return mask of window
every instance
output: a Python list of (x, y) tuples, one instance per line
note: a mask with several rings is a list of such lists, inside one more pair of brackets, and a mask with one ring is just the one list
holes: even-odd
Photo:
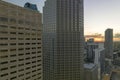
[(2, 17), (0, 17), (0, 22), (8, 22), (8, 18)]
[(9, 56), (7, 55), (3, 55), (5, 56), (0, 56), (0, 58), (7, 58)]
[(16, 49), (10, 49), (10, 51), (16, 51)]
[(1, 77), (7, 76), (9, 74), (7, 73), (3, 74), (2, 73)]
[(10, 26), (11, 29), (16, 29), (16, 27), (14, 26)]
[(9, 56), (11, 57), (16, 57), (16, 54), (12, 54), (12, 55)]
[(14, 63), (12, 62), (17, 62), (17, 60), (12, 60), (9, 62)]
[(18, 22), (19, 24), (23, 24), (24, 23), (23, 20), (19, 20)]
[(24, 75), (24, 74), (20, 74), (19, 77), (25, 76)]
[(0, 31), (0, 33), (4, 34), (8, 34), (8, 32), (6, 31)]
[(10, 38), (10, 40), (16, 40), (16, 38)]
[(1, 68), (1, 71), (8, 70), (8, 67), (4, 67), (6, 68)]
[(12, 65), (14, 66), (10, 66), (10, 68), (16, 68), (16, 65)]
[(4, 25), (0, 25), (0, 28), (8, 28), (8, 26)]
[(16, 43), (10, 43), (10, 45), (16, 45)]
[(0, 43), (0, 46), (7, 46), (9, 44), (5, 43)]
[(14, 72), (10, 72), (10, 74), (13, 74), (17, 72), (18, 71), (12, 71)]
[(11, 23), (16, 23), (16, 19), (12, 18), (10, 20)]
[(18, 78), (16, 76), (11, 78), (9, 79), (11, 80)]
[(18, 43), (18, 45), (24, 45), (24, 43)]
[(10, 34), (16, 34), (16, 32), (10, 32)]
[(8, 38), (6, 37), (0, 37), (0, 40), (8, 40)]
[(8, 50), (6, 49), (2, 49), (4, 50), (0, 50), (0, 52), (8, 52)]
[(1, 62), (1, 64), (7, 64), (9, 62), (7, 61), (3, 61), (5, 62)]
[(18, 32), (18, 34), (23, 35), (25, 33), (21, 32)]

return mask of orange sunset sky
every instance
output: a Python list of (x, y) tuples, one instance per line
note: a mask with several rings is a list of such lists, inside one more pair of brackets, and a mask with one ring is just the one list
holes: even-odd
[[(94, 38), (94, 41), (97, 42), (104, 42), (104, 36), (100, 35), (85, 35), (86, 42), (89, 38)], [(115, 38), (114, 36), (113, 41), (120, 41), (120, 38)]]

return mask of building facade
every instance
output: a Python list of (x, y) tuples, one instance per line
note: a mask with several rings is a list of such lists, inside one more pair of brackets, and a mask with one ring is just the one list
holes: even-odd
[(14, 5), (0, 0), (0, 80), (42, 80), (42, 61), (41, 36), (41, 14), (37, 11), (30, 10)]
[(104, 75), (105, 67), (105, 55), (104, 48), (99, 48), (95, 49), (95, 56), (94, 65), (95, 63), (98, 67), (98, 79), (101, 80), (102, 78), (103, 73)]
[(98, 69), (97, 65), (96, 65), (92, 63), (87, 63), (89, 64), (84, 64), (84, 68), (85, 70), (84, 71), (85, 75), (84, 80), (98, 80)]
[(84, 73), (83, 63), (84, 43), (83, 20), (83, 0), (46, 0), (45, 5), (43, 9), (43, 57), (44, 55), (43, 60), (43, 68), (43, 79), (46, 80), (83, 80), (83, 71)]
[(105, 57), (111, 59), (113, 59), (113, 29), (107, 29), (105, 32), (105, 41), (104, 45), (105, 49)]
[(98, 46), (98, 43), (96, 43), (95, 44), (94, 39), (89, 39), (86, 43), (87, 56), (87, 62), (94, 63), (95, 57), (95, 51), (94, 50), (98, 48), (99, 44)]
[(112, 67), (113, 55), (113, 29), (107, 29), (105, 32), (105, 40), (104, 44), (105, 52), (105, 73), (110, 74), (113, 66)]

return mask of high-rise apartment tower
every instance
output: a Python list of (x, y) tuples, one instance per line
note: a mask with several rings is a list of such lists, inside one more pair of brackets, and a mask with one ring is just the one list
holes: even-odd
[(23, 8), (0, 0), (0, 80), (42, 80), (42, 64), (41, 39), (41, 14), (37, 11)]
[(84, 40), (83, 19), (83, 0), (46, 0), (45, 5), (43, 9), (43, 57), (44, 55), (43, 62), (43, 68), (44, 66), (43, 73), (43, 79), (46, 80), (83, 80), (83, 71), (84, 73), (83, 62), (84, 44)]

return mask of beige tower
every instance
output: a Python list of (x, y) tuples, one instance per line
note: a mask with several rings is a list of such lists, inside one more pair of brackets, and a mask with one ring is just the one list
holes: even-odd
[(45, 5), (43, 9), (43, 57), (44, 55), (43, 62), (43, 73), (44, 75), (43, 79), (46, 80), (83, 80), (83, 61), (84, 45), (83, 47), (84, 41), (84, 36), (83, 27), (84, 29), (83, 22), (83, 0), (46, 0)]
[(42, 80), (42, 61), (41, 44), (41, 14), (37, 11), (26, 9), (22, 7), (17, 6), (0, 0), (0, 80)]

